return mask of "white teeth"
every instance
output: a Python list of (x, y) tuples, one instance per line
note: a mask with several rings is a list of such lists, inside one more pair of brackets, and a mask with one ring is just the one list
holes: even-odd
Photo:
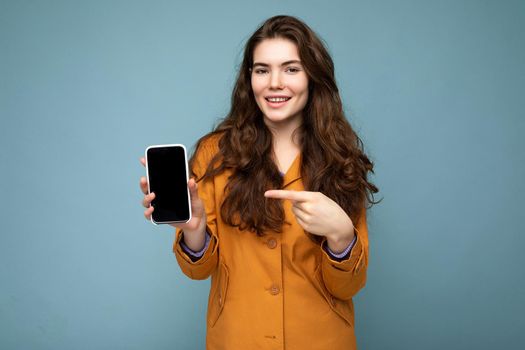
[(290, 98), (282, 97), (271, 97), (266, 99), (269, 101), (272, 102), (283, 102), (288, 100)]

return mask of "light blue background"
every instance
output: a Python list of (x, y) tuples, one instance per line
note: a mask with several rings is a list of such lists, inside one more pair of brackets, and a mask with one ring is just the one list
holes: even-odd
[(525, 226), (524, 222), (525, 170), (525, 6), (523, 1), (208, 1), (0, 1), (0, 194), (0, 349), (204, 349), (206, 305), (209, 281), (190, 281), (180, 271), (171, 250), (173, 233), (168, 227), (155, 227), (143, 219), (138, 179), (144, 172), (138, 161), (147, 145), (178, 142), (191, 146), (228, 111), (230, 94), (245, 40), (265, 18), (282, 13), (299, 16), (324, 38), (335, 60), (338, 82), (349, 119), (359, 132), (376, 167), (375, 181), (384, 200), (370, 212), (370, 260), (368, 285), (356, 298), (356, 330), (360, 349), (517, 349), (525, 346)]

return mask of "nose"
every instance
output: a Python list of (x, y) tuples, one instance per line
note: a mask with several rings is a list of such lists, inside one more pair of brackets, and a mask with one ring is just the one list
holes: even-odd
[(282, 89), (284, 88), (280, 73), (281, 72), (273, 72), (271, 73), (270, 82), (270, 89)]

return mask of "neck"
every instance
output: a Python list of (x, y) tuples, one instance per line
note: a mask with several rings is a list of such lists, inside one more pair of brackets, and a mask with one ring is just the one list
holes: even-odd
[(280, 149), (284, 147), (286, 148), (290, 147), (299, 150), (300, 146), (298, 141), (299, 137), (299, 133), (295, 131), (300, 128), (302, 123), (302, 119), (300, 115), (296, 117), (291, 119), (276, 123), (265, 120), (265, 123), (271, 132), (272, 133), (274, 149)]
[(277, 166), (282, 173), (286, 173), (296, 157), (300, 152), (299, 133), (295, 131), (300, 128), (303, 119), (299, 116), (298, 118), (294, 118), (278, 123), (273, 123), (265, 122), (272, 134), (273, 140), (273, 156)]

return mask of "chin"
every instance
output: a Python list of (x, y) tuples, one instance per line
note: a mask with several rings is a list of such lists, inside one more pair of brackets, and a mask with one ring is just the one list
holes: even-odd
[(288, 118), (292, 115), (288, 112), (284, 110), (268, 109), (262, 109), (263, 114), (270, 120), (276, 120), (274, 121), (283, 120)]
[(290, 116), (286, 115), (277, 115), (265, 114), (265, 117), (267, 120), (275, 123), (284, 121), (290, 119)]

